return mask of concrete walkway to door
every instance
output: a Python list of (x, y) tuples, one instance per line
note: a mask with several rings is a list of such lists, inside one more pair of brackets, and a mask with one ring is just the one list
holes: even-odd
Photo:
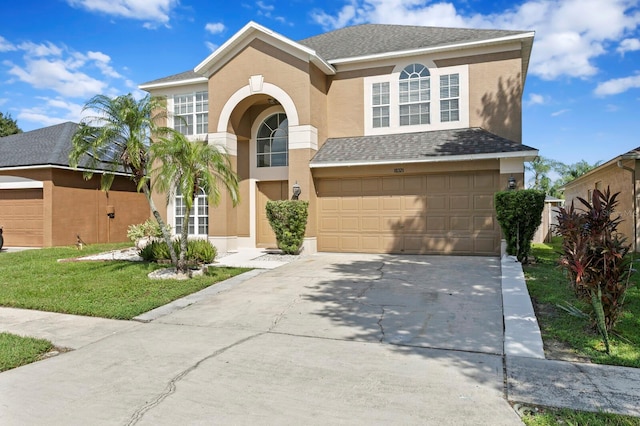
[(0, 424), (150, 424), (379, 424), (474, 424), (515, 425), (521, 422), (505, 398), (502, 346), (503, 334), (500, 286), (500, 264), (498, 258), (321, 254), (306, 257), (273, 270), (256, 274), (198, 302), (146, 323), (94, 319), (100, 323), (79, 325), (75, 341), (72, 323), (76, 317), (53, 314), (20, 322), (20, 310), (0, 309), (0, 326), (7, 331), (30, 330), (29, 334), (37, 336), (35, 323), (47, 323), (46, 335), (57, 344), (56, 323), (66, 344), (77, 350), (0, 374)]

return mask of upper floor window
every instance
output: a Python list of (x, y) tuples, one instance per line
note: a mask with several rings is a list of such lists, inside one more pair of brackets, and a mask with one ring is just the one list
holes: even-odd
[(389, 127), (390, 123), (389, 116), (390, 118), (390, 98), (389, 91), (390, 87), (388, 82), (383, 82), (381, 83), (374, 83), (372, 87), (372, 104), (373, 108), (372, 115), (372, 125), (374, 128), (385, 127)]
[(174, 115), (174, 129), (185, 135), (203, 134), (208, 132), (208, 92), (202, 91), (188, 94), (174, 95), (173, 99), (174, 107), (173, 113)]
[(459, 74), (451, 74), (449, 75), (444, 75), (440, 76), (440, 113), (442, 122), (459, 121), (460, 117), (459, 96), (460, 96), (459, 81)]
[(257, 167), (276, 167), (288, 165), (288, 121), (285, 113), (277, 113), (268, 117), (263, 121), (258, 130), (256, 143), (257, 145)]
[(403, 69), (399, 78), (399, 117), (401, 126), (407, 125), (430, 124), (430, 74), (428, 69), (422, 64), (411, 64)]
[[(200, 189), (199, 192), (195, 198), (190, 214), (188, 226), (188, 235), (208, 235), (208, 199), (204, 190)], [(185, 222), (186, 208), (184, 201), (184, 197), (178, 189), (175, 198), (175, 234), (180, 235)]]

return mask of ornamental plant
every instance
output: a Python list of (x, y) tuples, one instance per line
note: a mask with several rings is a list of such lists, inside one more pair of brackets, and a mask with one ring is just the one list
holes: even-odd
[(591, 200), (576, 198), (583, 208), (575, 208), (573, 201), (569, 208), (559, 207), (557, 231), (563, 238), (560, 264), (568, 273), (571, 284), (578, 298), (590, 304), (593, 308), (592, 319), (603, 337), (607, 354), (609, 351), (609, 343), (608, 334), (614, 327), (622, 312), (626, 292), (630, 286), (631, 260), (628, 254), (631, 247), (617, 229), (622, 220), (620, 216), (614, 217), (614, 211), (618, 204), (617, 198), (620, 193), (611, 194), (608, 187), (604, 192), (597, 189), (593, 190)]
[(528, 189), (530, 190), (508, 191), (500, 191), (495, 194), (495, 202), (497, 217), (507, 244), (507, 253), (510, 255), (515, 255), (519, 262), (524, 264), (528, 262), (528, 258), (531, 248), (531, 243), (535, 233), (541, 222), (544, 205), (545, 195), (543, 191)]
[(266, 214), (270, 224), (276, 236), (278, 248), (286, 254), (297, 254), (301, 249), (306, 229), (308, 214), (308, 202), (297, 200), (284, 200), (280, 201), (268, 201), (266, 205)]

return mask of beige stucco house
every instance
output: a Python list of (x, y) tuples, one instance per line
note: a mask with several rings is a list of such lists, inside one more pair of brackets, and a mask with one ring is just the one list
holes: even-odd
[(96, 170), (92, 179), (85, 180), (83, 174), (85, 168), (74, 169), (69, 166), (69, 156), (72, 146), (72, 137), (79, 125), (69, 122), (56, 125), (0, 138), (0, 225), (4, 230), (4, 246), (39, 247), (61, 246), (76, 244), (78, 235), (86, 244), (128, 241), (127, 230), (129, 225), (144, 222), (149, 216), (149, 207), (145, 196), (138, 192), (130, 177), (124, 174), (117, 174), (109, 192), (100, 190), (101, 170)]
[[(203, 194), (198, 200), (189, 234), (207, 237), (222, 251), (248, 247), (272, 247), (276, 242), (265, 216), (265, 201), (291, 198), (294, 183), (301, 188), (300, 199), (309, 201), (309, 218), (304, 245), (306, 251), (389, 253), (439, 253), (491, 255), (499, 254), (500, 234), (493, 206), (494, 192), (506, 188), (512, 176), (521, 188), (524, 174), (523, 162), (535, 158), (538, 150), (522, 144), (521, 100), (534, 36), (533, 32), (444, 28), (370, 24), (344, 28), (296, 42), (251, 21), (193, 69), (143, 84), (139, 88), (167, 99), (171, 125), (191, 137), (225, 148), (241, 180), (241, 203), (234, 208), (227, 199), (214, 209)], [(170, 224), (179, 232), (183, 218), (181, 195), (165, 203), (164, 194), (156, 197)]]
[(564, 185), (565, 206), (570, 206), (573, 201), (575, 207), (583, 208), (583, 204), (578, 201), (577, 196), (590, 201), (593, 189), (605, 190), (609, 188), (612, 194), (619, 192), (617, 212), (623, 220), (617, 229), (627, 238), (629, 244), (633, 244), (634, 251), (638, 251), (638, 238), (640, 234), (638, 230), (638, 206), (637, 199), (638, 189), (640, 187), (640, 146), (615, 157), (580, 177)]

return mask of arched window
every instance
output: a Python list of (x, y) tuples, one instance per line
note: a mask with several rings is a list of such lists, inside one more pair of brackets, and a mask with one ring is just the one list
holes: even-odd
[(279, 167), (288, 165), (288, 121), (285, 113), (276, 113), (266, 118), (259, 127), (257, 135), (257, 167)]
[(411, 64), (403, 69), (399, 78), (399, 111), (400, 125), (407, 125), (430, 124), (430, 74), (428, 69), (422, 64)]
[[(208, 198), (204, 191), (200, 189), (198, 194), (195, 199), (191, 211), (188, 227), (188, 234), (206, 236), (208, 235)], [(184, 198), (180, 191), (176, 191), (175, 204), (175, 232), (177, 235), (181, 234), (186, 214), (186, 207), (184, 202)]]

